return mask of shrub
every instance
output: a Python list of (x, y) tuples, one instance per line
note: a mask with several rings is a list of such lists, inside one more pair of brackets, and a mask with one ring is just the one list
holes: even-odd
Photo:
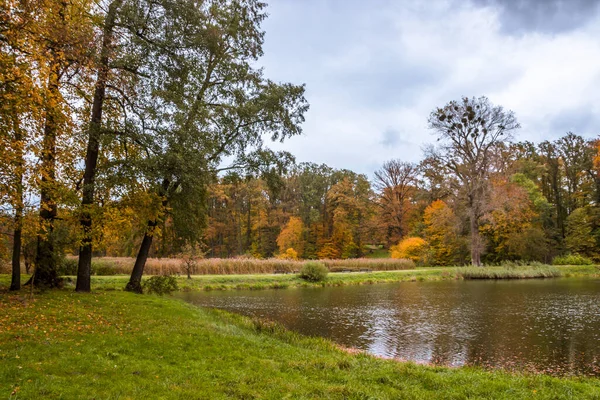
[(427, 255), (427, 249), (428, 245), (426, 241), (419, 237), (409, 237), (404, 239), (397, 245), (391, 247), (391, 257), (398, 259), (407, 259), (411, 260), (417, 264), (423, 264), (425, 259)]
[(593, 261), (589, 258), (578, 254), (566, 254), (568, 255), (559, 256), (555, 257), (552, 262), (553, 265), (592, 265)]
[(92, 260), (91, 271), (92, 275), (105, 276), (117, 275), (119, 272), (116, 264), (107, 260)]
[(153, 276), (143, 282), (143, 289), (148, 293), (153, 293), (161, 296), (165, 294), (170, 294), (174, 291), (178, 290), (178, 287), (176, 279), (174, 276), (166, 275), (160, 276)]
[(76, 258), (66, 257), (61, 260), (58, 264), (57, 272), (59, 276), (70, 276), (77, 275), (78, 263), (78, 259)]
[(306, 262), (302, 268), (299, 275), (304, 280), (312, 282), (319, 282), (325, 280), (329, 271), (327, 267), (323, 263), (319, 262)]

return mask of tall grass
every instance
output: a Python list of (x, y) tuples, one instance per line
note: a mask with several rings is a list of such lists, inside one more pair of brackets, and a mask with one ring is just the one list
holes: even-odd
[[(199, 260), (191, 273), (195, 275), (257, 274), (292, 273), (298, 272), (302, 267), (305, 261), (297, 261), (277, 259), (269, 259), (235, 258), (227, 259), (212, 258)], [(414, 269), (415, 265), (412, 261), (404, 259), (371, 259), (361, 258), (359, 259), (333, 260), (319, 260), (332, 272), (355, 271), (384, 271)], [(103, 257), (93, 259), (92, 270), (95, 275), (106, 275), (129, 274), (133, 267), (135, 259), (126, 257)], [(182, 260), (177, 258), (148, 258), (144, 272), (149, 275), (178, 274), (185, 274), (183, 267)]]
[(513, 267), (509, 266), (491, 267), (461, 267), (457, 269), (459, 274), (465, 279), (517, 279), (540, 278), (551, 278), (563, 276), (561, 272), (557, 267), (543, 265), (529, 266)]

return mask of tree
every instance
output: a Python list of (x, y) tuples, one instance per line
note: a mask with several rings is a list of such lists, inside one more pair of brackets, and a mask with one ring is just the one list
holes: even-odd
[(149, 220), (127, 288), (132, 291), (141, 292), (141, 278), (156, 228), (175, 194), (179, 193), (183, 196), (205, 189), (213, 178), (223, 157), (244, 155), (250, 148), (261, 148), (263, 135), (269, 134), (272, 140), (280, 140), (301, 133), (300, 123), (308, 106), (303, 95), (305, 87), (289, 84), (278, 84), (264, 78), (262, 70), (253, 68), (254, 61), (262, 55), (263, 33), (259, 26), (266, 16), (263, 10), (264, 4), (256, 0), (248, 0), (243, 2), (229, 1), (207, 2), (199, 8), (195, 2), (180, 1), (168, 3), (169, 12), (155, 15), (155, 23), (168, 28), (152, 40), (163, 44), (157, 56), (162, 61), (153, 65), (150, 72), (155, 76), (147, 87), (140, 88), (151, 107), (146, 112), (148, 155), (140, 165), (139, 171), (162, 201), (155, 218)]
[(593, 224), (591, 216), (591, 208), (583, 207), (574, 210), (566, 220), (566, 234), (565, 243), (568, 250), (573, 253), (584, 255), (590, 257), (594, 257), (597, 255), (596, 250), (596, 242), (593, 235)]
[(461, 258), (462, 241), (460, 237), (460, 221), (452, 209), (443, 200), (436, 200), (424, 209), (423, 218), (425, 226), (424, 232), (429, 246), (431, 261), (432, 265), (442, 265), (444, 266), (453, 265), (462, 261)]
[(280, 253), (282, 254), (286, 253), (287, 250), (292, 249), (298, 254), (302, 254), (303, 250), (302, 236), (304, 227), (300, 218), (296, 217), (291, 217), (286, 225), (281, 231), (277, 239), (277, 244), (279, 248)]
[(57, 274), (57, 250), (55, 240), (55, 224), (58, 214), (58, 204), (64, 193), (60, 178), (67, 175), (77, 150), (71, 146), (68, 153), (63, 151), (67, 142), (74, 143), (72, 134), (73, 122), (77, 107), (68, 103), (67, 95), (73, 95), (75, 83), (85, 72), (85, 68), (88, 58), (87, 52), (93, 39), (88, 16), (91, 2), (86, 0), (69, 1), (61, 0), (24, 2), (7, 15), (19, 19), (19, 28), (24, 35), (17, 50), (31, 67), (30, 75), (40, 96), (39, 132), (33, 127), (31, 131), (42, 135), (29, 142), (35, 144), (34, 153), (39, 159), (35, 172), (35, 183), (40, 194), (39, 209), (39, 226), (36, 251), (34, 277), (29, 281), (41, 286), (55, 287), (61, 284)]
[(378, 203), (381, 209), (381, 224), (385, 226), (385, 236), (387, 240), (388, 246), (392, 243), (396, 243), (406, 234), (407, 228), (407, 218), (411, 208), (411, 199), (416, 189), (418, 169), (414, 164), (397, 160), (391, 160), (384, 163), (382, 168), (375, 172), (375, 186), (380, 192), (379, 201)]
[(534, 232), (541, 229), (537, 213), (530, 196), (526, 189), (513, 182), (502, 178), (493, 180), (488, 206), (488, 210), (482, 219), (483, 224), (480, 230), (489, 237), (492, 250), (493, 261), (520, 259), (542, 261), (546, 244), (535, 241), (539, 250), (534, 254), (527, 252), (528, 248), (520, 244), (521, 240), (536, 238), (540, 236)]
[(399, 259), (409, 259), (418, 264), (423, 264), (426, 258), (428, 243), (423, 239), (419, 237), (407, 237), (391, 248), (391, 257)]
[(0, 204), (5, 203), (13, 216), (11, 226), (13, 234), (12, 247), (12, 273), (10, 290), (20, 290), (21, 258), (24, 226), (26, 179), (31, 176), (32, 165), (27, 162), (27, 156), (31, 156), (34, 132), (39, 128), (41, 99), (34, 80), (34, 70), (31, 59), (27, 57), (26, 45), (27, 39), (26, 31), (31, 22), (27, 11), (22, 10), (22, 14), (16, 11), (8, 15), (2, 14), (2, 21), (0, 31), (0, 97), (2, 101), (0, 107), (0, 157), (3, 161), (0, 165)]
[(510, 139), (514, 131), (520, 127), (512, 111), (506, 111), (500, 106), (494, 106), (486, 97), (474, 98), (465, 97), (461, 100), (450, 102), (442, 108), (438, 108), (431, 113), (428, 120), (429, 126), (438, 136), (439, 146), (429, 150), (430, 156), (438, 159), (457, 179), (460, 184), (461, 197), (468, 210), (470, 227), (471, 263), (477, 266), (481, 265), (481, 255), (483, 248), (483, 243), (479, 232), (480, 220), (484, 212), (488, 189), (488, 181), (492, 171), (492, 157), (499, 144)]
[(117, 17), (124, 0), (112, 0), (108, 5), (102, 26), (101, 46), (98, 59), (95, 68), (96, 74), (90, 119), (87, 130), (88, 139), (85, 160), (85, 168), (83, 176), (81, 211), (80, 223), (83, 231), (83, 236), (79, 254), (76, 289), (79, 292), (90, 292), (91, 285), (92, 233), (92, 218), (90, 209), (94, 203), (95, 182), (97, 165), (100, 148), (100, 138), (102, 127), (103, 112), (106, 95), (106, 91), (110, 79), (109, 74), (111, 69), (110, 65), (114, 58), (115, 48), (114, 30), (117, 24)]

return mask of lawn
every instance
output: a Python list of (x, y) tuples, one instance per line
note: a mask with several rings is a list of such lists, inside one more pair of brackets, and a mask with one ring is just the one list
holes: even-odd
[(541, 375), (518, 375), (497, 371), (491, 372), (476, 368), (448, 368), (424, 366), (381, 359), (363, 354), (348, 354), (327, 340), (302, 337), (275, 325), (225, 313), (200, 309), (174, 299), (115, 291), (97, 291), (92, 294), (77, 294), (69, 290), (56, 290), (38, 294), (31, 300), (26, 292), (12, 294), (0, 293), (0, 396), (18, 399), (91, 398), (102, 399), (115, 398), (181, 399), (264, 398), (268, 399), (297, 398), (365, 399), (369, 398), (432, 399), (498, 398), (505, 399), (600, 399), (600, 380), (591, 378), (558, 378)]

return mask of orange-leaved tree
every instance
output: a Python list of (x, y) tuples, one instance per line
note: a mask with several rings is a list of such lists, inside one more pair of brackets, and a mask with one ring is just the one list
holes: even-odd
[(418, 264), (425, 264), (427, 256), (428, 244), (425, 240), (419, 237), (407, 237), (398, 243), (398, 244), (391, 247), (391, 257), (398, 259), (409, 259)]

